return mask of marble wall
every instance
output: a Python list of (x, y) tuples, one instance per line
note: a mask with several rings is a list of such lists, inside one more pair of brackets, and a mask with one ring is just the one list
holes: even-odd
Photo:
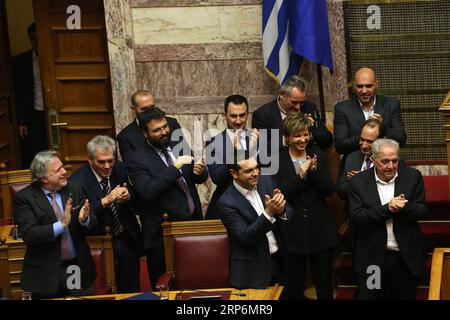
[[(263, 66), (261, 42), (261, 17), (262, 13), (261, 0), (125, 0), (105, 0), (106, 21), (111, 70), (116, 127), (117, 133), (132, 120), (132, 115), (129, 109), (129, 96), (137, 88), (146, 88), (154, 93), (157, 104), (169, 114), (177, 118), (183, 128), (192, 136), (194, 125), (203, 130), (213, 128), (220, 131), (226, 127), (222, 115), (224, 98), (231, 94), (238, 93), (248, 97), (251, 112), (261, 105), (273, 99), (277, 95), (278, 85), (265, 72)], [(335, 69), (332, 76), (327, 69), (323, 70), (324, 80), (325, 106), (327, 113), (327, 123), (332, 124), (332, 109), (335, 102), (346, 98), (346, 72), (344, 36), (342, 17), (342, 3), (329, 0), (330, 27)], [(309, 95), (314, 102), (319, 102), (316, 67), (310, 63), (305, 63), (301, 74), (310, 81)], [(200, 187), (202, 202), (206, 204), (214, 188), (210, 182)]]
[[(129, 97), (136, 88), (148, 89), (154, 93), (157, 105), (176, 118), (189, 135), (196, 130), (216, 129), (222, 131), (225, 125), (222, 115), (224, 97), (236, 93), (248, 96), (251, 112), (276, 96), (278, 85), (264, 72), (261, 43), (261, 0), (104, 0), (112, 83), (116, 128), (117, 133), (132, 120), (132, 114), (129, 108)], [(348, 98), (345, 38), (344, 33), (343, 1), (327, 0), (334, 68), (332, 75), (327, 68), (322, 68), (327, 124), (332, 125), (334, 104)], [(301, 74), (310, 81), (308, 92), (309, 98), (319, 104), (319, 90), (316, 65), (307, 62), (302, 67)], [(206, 206), (213, 188), (209, 181), (199, 189), (202, 201)]]

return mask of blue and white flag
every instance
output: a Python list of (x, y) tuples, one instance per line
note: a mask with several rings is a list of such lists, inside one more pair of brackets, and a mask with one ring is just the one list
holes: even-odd
[(333, 67), (326, 3), (326, 0), (263, 0), (263, 40), (262, 38), (264, 64), (267, 72), (281, 84), (290, 76), (298, 73), (302, 58), (305, 58), (318, 64), (326, 66), (332, 71)]

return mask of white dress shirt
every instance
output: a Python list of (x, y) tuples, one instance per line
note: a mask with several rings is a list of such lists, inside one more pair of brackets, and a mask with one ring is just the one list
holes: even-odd
[[(238, 140), (243, 150), (247, 150), (246, 141), (246, 135), (245, 128), (238, 133)], [(234, 129), (226, 129), (228, 137), (229, 137), (232, 142), (233, 146), (234, 144)]]
[[(248, 190), (239, 186), (234, 180), (233, 183), (237, 190), (248, 200), (259, 216), (263, 214), (272, 224), (276, 222), (275, 218), (268, 215), (265, 211), (265, 209), (256, 187), (252, 190)], [(266, 233), (269, 245), (269, 250), (271, 255), (278, 251), (278, 247), (276, 239), (272, 231)]]
[(373, 104), (372, 105), (369, 110), (366, 110), (363, 106), (360, 100), (358, 99), (360, 106), (364, 114), (366, 121), (368, 120), (370, 116), (374, 114), (374, 110), (376, 103), (376, 96), (374, 96)]
[[(377, 188), (381, 203), (383, 205), (387, 204), (395, 195), (395, 181), (398, 175), (398, 172), (390, 181), (386, 182), (382, 181), (377, 175), (376, 170), (375, 171), (375, 177)], [(400, 251), (393, 231), (393, 221), (394, 220), (390, 219), (386, 221), (387, 237), (387, 244), (386, 249), (393, 251)]]

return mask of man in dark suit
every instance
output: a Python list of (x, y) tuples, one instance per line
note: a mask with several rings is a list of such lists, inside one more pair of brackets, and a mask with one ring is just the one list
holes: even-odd
[[(123, 161), (127, 161), (128, 157), (132, 152), (146, 144), (146, 139), (139, 126), (138, 116), (143, 110), (155, 107), (154, 99), (152, 93), (146, 90), (138, 90), (131, 96), (131, 109), (135, 116), (135, 120), (128, 125), (118, 134), (117, 139), (121, 156)], [(170, 128), (172, 132), (176, 131), (178, 135), (178, 139), (173, 139), (180, 142), (183, 138), (180, 126), (176, 118), (166, 117)]]
[(205, 150), (208, 169), (211, 178), (216, 187), (209, 204), (205, 219), (220, 219), (219, 213), (214, 206), (219, 198), (232, 182), (232, 177), (228, 169), (227, 163), (232, 163), (234, 150), (246, 150), (256, 153), (258, 134), (258, 129), (250, 130), (246, 129), (248, 114), (248, 101), (243, 95), (231, 95), (226, 98), (224, 104), (224, 117), (227, 125), (226, 129), (206, 142)]
[(350, 185), (351, 191), (349, 200), (350, 214), (350, 222), (354, 230), (353, 251), (354, 258), (353, 265), (354, 269), (358, 276), (357, 281), (358, 286), (356, 299), (415, 299), (416, 293), (417, 280), (425, 268), (426, 256), (426, 249), (418, 222), (429, 214), (425, 204), (425, 196), (422, 176), (418, 170), (407, 167), (398, 167), (399, 153), (399, 146), (396, 141), (389, 139), (379, 139), (372, 144), (372, 151), (375, 166), (358, 174), (351, 179)]
[(126, 163), (131, 181), (139, 198), (136, 203), (136, 210), (141, 213), (141, 220), (143, 231), (144, 247), (147, 257), (149, 274), (152, 284), (155, 285), (158, 278), (165, 270), (162, 230), (161, 231), (162, 214), (167, 213), (171, 221), (199, 219), (203, 218), (199, 196), (195, 184), (206, 182), (207, 172), (204, 165), (200, 163), (195, 164), (189, 148), (181, 143), (176, 144), (171, 139), (171, 132), (164, 112), (155, 107), (143, 111), (139, 115), (139, 122), (146, 138), (146, 144), (131, 154)]
[(34, 299), (63, 297), (69, 295), (80, 295), (93, 294), (92, 286), (96, 276), (96, 272), (88, 244), (84, 237), (85, 230), (91, 230), (97, 226), (97, 219), (95, 214), (90, 214), (90, 206), (81, 187), (77, 183), (67, 181), (67, 173), (60, 160), (53, 151), (42, 151), (37, 154), (33, 160), (30, 168), (33, 179), (33, 183), (19, 192), (15, 197), (14, 214), (22, 237), (27, 247), (23, 264), (21, 284), (23, 290), (32, 292)]
[(21, 139), (21, 146), (22, 168), (28, 168), (33, 157), (40, 151), (47, 149), (46, 124), (42, 88), (39, 65), (38, 50), (36, 35), (36, 28), (33, 22), (27, 29), (28, 35), (32, 45), (32, 49), (16, 56), (13, 63), (13, 69), (17, 114), (19, 135)]
[(343, 171), (336, 185), (336, 190), (341, 199), (348, 202), (348, 196), (350, 192), (350, 188), (349, 184), (351, 178), (360, 172), (369, 169), (373, 167), (372, 152), (372, 144), (379, 138), (384, 138), (386, 134), (386, 131), (383, 123), (375, 119), (368, 119), (361, 129), (359, 143), (359, 149), (349, 154), (346, 158)]
[(117, 289), (118, 293), (140, 292), (139, 272), (140, 268), (140, 257), (142, 253), (140, 228), (136, 217), (131, 208), (131, 194), (128, 189), (127, 182), (127, 172), (124, 163), (115, 160), (116, 148), (115, 141), (107, 136), (97, 136), (87, 143), (88, 163), (77, 170), (71, 177), (71, 181), (77, 181), (82, 185), (91, 205), (92, 210), (98, 218), (100, 234), (103, 234), (104, 228), (108, 225), (113, 235), (113, 249)]
[(227, 230), (230, 241), (230, 285), (239, 288), (265, 288), (276, 283), (284, 283), (285, 279), (283, 252), (283, 245), (280, 238), (277, 225), (283, 222), (281, 216), (285, 219), (291, 217), (293, 212), (287, 209), (285, 200), (283, 195), (277, 187), (270, 176), (260, 176), (258, 164), (255, 158), (245, 155), (240, 159), (237, 152), (234, 163), (229, 165), (230, 173), (233, 178), (233, 182), (221, 196), (217, 204), (217, 208), (221, 214), (221, 219)]
[(400, 109), (400, 102), (393, 98), (376, 95), (379, 83), (373, 70), (368, 68), (361, 68), (355, 74), (354, 87), (355, 97), (337, 104), (334, 109), (334, 138), (336, 151), (340, 154), (344, 155), (342, 161), (345, 161), (345, 157), (352, 152), (358, 150), (359, 146), (360, 131), (365, 121), (372, 119), (381, 120), (386, 128), (386, 137), (397, 141), (401, 147), (405, 144), (407, 138)]
[[(282, 137), (282, 121), (289, 112), (302, 112), (312, 125), (311, 130), (313, 137), (313, 144), (318, 146), (325, 151), (332, 145), (333, 137), (326, 127), (324, 122), (321, 118), (316, 106), (313, 102), (306, 100), (306, 81), (298, 75), (294, 75), (287, 80), (281, 87), (277, 98), (254, 111), (252, 118), (252, 127), (259, 129), (267, 129), (267, 146), (268, 150), (266, 154), (271, 155), (271, 133), (275, 134), (278, 138), (278, 146), (281, 151), (284, 145), (284, 141)], [(264, 136), (261, 131), (261, 138)]]

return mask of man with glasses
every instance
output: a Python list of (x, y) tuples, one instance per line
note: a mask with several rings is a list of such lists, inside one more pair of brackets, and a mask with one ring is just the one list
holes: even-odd
[(359, 149), (360, 132), (363, 125), (367, 120), (372, 119), (382, 121), (386, 129), (386, 137), (397, 141), (401, 147), (405, 145), (407, 138), (400, 109), (400, 102), (394, 98), (377, 95), (379, 83), (373, 70), (368, 68), (361, 68), (355, 74), (355, 78), (353, 85), (355, 96), (348, 100), (336, 104), (334, 111), (334, 140), (336, 151), (340, 154), (344, 155), (341, 164), (345, 161), (345, 157), (350, 153)]
[[(331, 146), (333, 139), (332, 135), (326, 127), (324, 122), (321, 118), (316, 106), (313, 102), (306, 100), (306, 95), (307, 83), (302, 77), (295, 75), (286, 80), (281, 87), (279, 91), (278, 98), (260, 107), (253, 113), (252, 120), (252, 127), (257, 129), (278, 130), (279, 142), (280, 149), (282, 150), (284, 141), (281, 131), (282, 125), (282, 120), (291, 112), (302, 112), (311, 124), (311, 130), (313, 137), (313, 143), (325, 151)], [(267, 145), (270, 149), (270, 132), (268, 132), (268, 140)], [(272, 153), (268, 152), (269, 156)]]
[(426, 257), (426, 248), (419, 225), (417, 220), (423, 220), (429, 213), (425, 205), (425, 196), (423, 178), (418, 170), (404, 166), (399, 168), (399, 145), (396, 141), (389, 139), (378, 139), (372, 145), (372, 155), (374, 162), (374, 167), (359, 173), (350, 180), (350, 196), (349, 200), (350, 220), (353, 232), (353, 267), (357, 275), (357, 289), (356, 298), (366, 300), (382, 300), (415, 299), (418, 279), (425, 267)]
[(141, 245), (141, 237), (140, 228), (136, 217), (131, 208), (132, 198), (127, 181), (127, 172), (124, 163), (115, 160), (116, 152), (116, 143), (111, 137), (98, 135), (87, 143), (88, 162), (72, 175), (71, 180), (80, 182), (98, 219), (100, 233), (103, 234), (105, 226), (109, 227), (113, 236), (113, 249), (117, 289), (118, 293), (140, 292), (139, 276), (140, 256), (144, 254)]

